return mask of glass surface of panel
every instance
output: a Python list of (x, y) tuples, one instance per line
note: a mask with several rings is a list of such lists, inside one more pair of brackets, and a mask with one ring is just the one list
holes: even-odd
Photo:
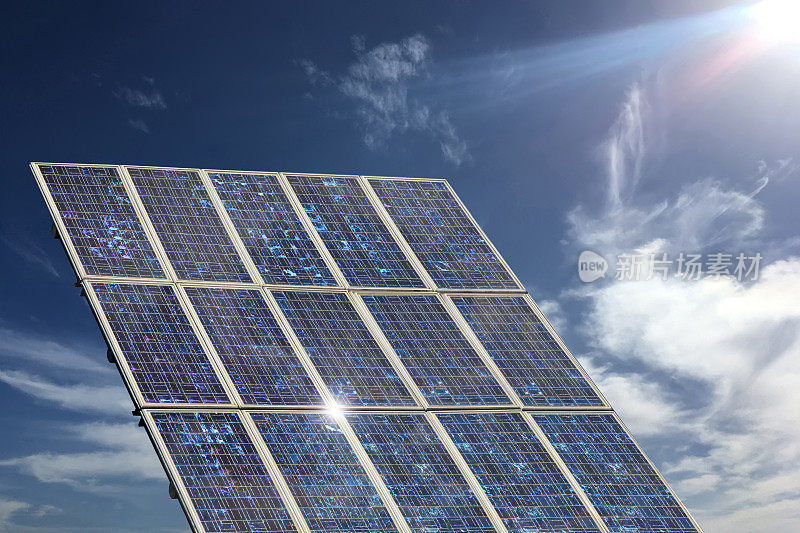
[(334, 418), (328, 414), (272, 413), (252, 413), (253, 418), (272, 455), (303, 513), (311, 531), (332, 532), (376, 532), (392, 531), (396, 529), (376, 490), (372, 485), (358, 459)]
[(342, 178), (292, 175), (287, 177), (294, 191), (317, 231), (348, 282), (353, 286), (372, 287), (424, 287), (423, 283), (393, 238), (356, 179), (352, 178)]
[(400, 231), (439, 288), (490, 289), (519, 289), (512, 276), (448, 188), (445, 183), (436, 181), (372, 179), (370, 183)]
[(510, 401), (439, 300), (434, 295), (396, 296), (384, 296), (364, 295), (363, 299), (396, 353), (430, 404), (437, 405), (509, 405)]
[(209, 360), (193, 330), (171, 286), (156, 286), (95, 283), (92, 287), (125, 358), (145, 402), (152, 403), (230, 403), (228, 398)]
[(584, 376), (562, 349), (523, 297), (481, 297), (452, 297), (453, 302), (522, 401), (529, 406), (602, 406), (603, 403)]
[(495, 532), (493, 526), (456, 465), (424, 416), (408, 414), (350, 414), (347, 419), (406, 519), (413, 532), (464, 533)]
[(137, 191), (176, 274), (179, 279), (225, 282), (252, 282), (197, 172), (177, 169), (173, 170), (128, 167), (128, 171), (136, 187)]
[(612, 532), (671, 533), (696, 532), (695, 528), (681, 507), (649, 463), (615, 418), (609, 414), (550, 414), (533, 416)]
[(276, 176), (258, 174), (209, 172), (209, 176), (231, 220), (265, 283), (318, 286), (336, 286), (336, 282), (291, 205)]
[(257, 290), (185, 287), (185, 290), (207, 333), (244, 403), (262, 405), (321, 405), (323, 401), (273, 315), (261, 293)]
[(239, 532), (280, 533), (296, 530), (268, 472), (237, 414), (232, 413), (182, 412), (157, 412), (152, 414), (156, 427), (164, 442), (205, 530), (209, 532)]
[(487, 413), (441, 413), (437, 416), (483, 488), (510, 533), (538, 532), (543, 533), (600, 533), (598, 528), (556, 464), (539, 441), (520, 413)]
[(307, 353), (337, 402), (342, 405), (360, 406), (381, 405), (416, 405), (412, 397), (344, 293), (273, 291), (273, 295)]
[(126, 191), (116, 168), (108, 167), (49, 165), (37, 165), (49, 192), (57, 208), (80, 261), (87, 275), (161, 278), (165, 276)]

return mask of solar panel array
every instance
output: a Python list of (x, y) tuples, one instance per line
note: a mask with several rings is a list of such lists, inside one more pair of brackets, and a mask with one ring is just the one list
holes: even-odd
[(530, 532), (553, 533), (628, 532), (678, 533), (701, 531), (635, 442), (444, 179), (387, 178), (100, 165), (31, 164), (61, 239), (126, 385), (194, 532)]

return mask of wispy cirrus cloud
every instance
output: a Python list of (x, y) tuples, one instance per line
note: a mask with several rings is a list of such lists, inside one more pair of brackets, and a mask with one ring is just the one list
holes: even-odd
[(423, 133), (438, 142), (443, 158), (458, 166), (472, 159), (466, 141), (462, 139), (448, 111), (439, 108), (422, 95), (414, 92), (413, 82), (425, 76), (431, 59), (431, 43), (424, 35), (416, 34), (395, 42), (385, 42), (368, 49), (364, 37), (354, 36), (352, 40), (355, 60), (339, 77), (333, 75), (306, 58), (299, 62), (310, 83), (317, 86), (333, 86), (354, 102), (356, 116), (363, 131), (363, 141), (370, 149), (384, 149), (393, 137), (410, 132)]
[(60, 384), (43, 377), (18, 370), (0, 370), (0, 381), (26, 394), (38, 399), (54, 403), (64, 409), (79, 411), (90, 411), (111, 414), (118, 414), (130, 410), (131, 403), (123, 387), (116, 385), (90, 385), (81, 383), (67, 384)]
[(167, 105), (166, 100), (161, 92), (152, 87), (145, 90), (139, 89), (135, 89), (124, 85), (119, 87), (114, 91), (114, 95), (121, 101), (131, 106), (154, 110), (167, 110)]
[(16, 254), (28, 263), (41, 269), (54, 277), (59, 278), (60, 275), (45, 251), (31, 240), (27, 238), (14, 238), (7, 235), (0, 237), (0, 241)]
[(6, 327), (0, 325), (0, 356), (38, 363), (53, 367), (64, 368), (82, 372), (88, 371), (101, 374), (111, 373), (110, 367), (83, 354), (86, 349), (67, 345), (62, 342), (29, 332)]
[[(593, 351), (582, 357), (603, 391), (635, 434), (645, 437), (650, 448), (660, 452), (663, 471), (709, 532), (744, 533), (793, 530), (800, 526), (800, 446), (800, 341), (800, 310), (791, 296), (800, 293), (800, 258), (779, 250), (760, 250), (772, 258), (756, 281), (742, 282), (729, 278), (686, 281), (675, 278), (635, 282), (609, 280), (567, 291), (589, 304), (580, 329)], [(593, 249), (610, 258), (621, 252), (684, 252), (745, 251), (759, 245), (766, 218), (766, 209), (757, 196), (775, 178), (794, 171), (790, 159), (773, 166), (764, 164), (748, 188), (737, 188), (720, 179), (703, 178), (680, 185), (673, 195), (658, 201), (640, 191), (646, 181), (650, 150), (647, 132), (651, 113), (644, 84), (632, 87), (600, 151), (603, 158), (606, 200), (599, 209), (578, 205), (569, 215), (570, 237), (575, 249)], [(781, 510), (782, 515), (767, 513), (763, 509)]]
[(133, 129), (139, 131), (144, 134), (150, 134), (150, 129), (146, 122), (140, 118), (135, 119), (129, 119), (128, 122), (129, 126)]

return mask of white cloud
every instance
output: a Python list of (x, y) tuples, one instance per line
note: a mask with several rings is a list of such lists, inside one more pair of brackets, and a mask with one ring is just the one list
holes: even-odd
[(18, 512), (29, 508), (31, 504), (15, 500), (7, 499), (0, 497), (0, 526), (5, 527), (9, 527), (12, 516), (13, 515)]
[[(460, 136), (447, 110), (438, 109), (418, 95), (413, 94), (412, 81), (425, 75), (430, 59), (431, 45), (426, 37), (417, 33), (398, 42), (382, 43), (368, 50), (364, 38), (359, 36), (353, 37), (353, 50), (357, 58), (336, 83), (341, 92), (355, 101), (357, 115), (364, 132), (363, 140), (367, 146), (373, 149), (385, 148), (392, 137), (409, 131), (422, 132), (433, 138), (439, 145), (443, 158), (455, 164), (459, 165), (471, 159), (467, 144)], [(312, 85), (331, 85), (334, 78), (309, 60), (301, 60), (300, 64)]]
[(149, 126), (147, 124), (142, 118), (138, 118), (136, 119), (129, 119), (128, 124), (131, 128), (135, 130), (145, 134), (149, 134), (150, 132)]
[(99, 373), (109, 373), (109, 366), (100, 363), (84, 355), (80, 349), (64, 345), (58, 342), (37, 335), (0, 326), (0, 356), (18, 358), (30, 362), (44, 363), (48, 365), (80, 371), (89, 371)]
[(146, 91), (131, 88), (127, 86), (121, 86), (113, 93), (117, 98), (131, 106), (144, 108), (154, 110), (166, 110), (167, 106), (165, 98), (160, 92), (153, 88)]
[(1, 236), (0, 240), (9, 248), (27, 262), (40, 268), (49, 274), (57, 278), (61, 276), (60, 275), (44, 250), (29, 239), (25, 238), (12, 239), (7, 236)]
[(68, 385), (58, 384), (41, 377), (33, 375), (23, 371), (0, 370), (0, 381), (14, 388), (39, 399), (56, 403), (62, 408), (71, 410), (100, 412), (112, 414), (117, 414), (131, 410), (131, 401), (121, 386), (113, 386), (74, 384)]
[[(795, 300), (800, 291), (800, 257), (776, 256), (775, 249), (760, 251), (776, 259), (764, 267), (758, 280), (744, 283), (732, 279), (656, 280), (639, 282), (611, 281), (583, 286), (567, 293), (585, 300), (588, 311), (579, 323), (594, 352), (584, 358), (598, 385), (635, 434), (641, 437), (662, 456), (662, 469), (708, 533), (750, 533), (800, 530), (800, 360), (800, 308)], [(581, 205), (569, 214), (573, 246), (597, 250), (608, 257), (624, 251), (677, 252), (751, 251), (757, 245), (766, 220), (766, 209), (756, 196), (778, 174), (785, 175), (792, 162), (780, 162), (776, 169), (764, 166), (748, 188), (735, 188), (722, 179), (704, 178), (679, 186), (676, 192), (659, 201), (641, 190), (648, 179), (647, 121), (650, 115), (644, 88), (634, 86), (601, 151), (604, 155), (606, 201), (602, 208), (593, 212)]]

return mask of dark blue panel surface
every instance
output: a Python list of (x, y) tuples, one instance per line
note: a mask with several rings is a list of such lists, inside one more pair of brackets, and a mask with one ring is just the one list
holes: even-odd
[(600, 531), (556, 464), (519, 413), (486, 413), (443, 413), (437, 415), (486, 493), (510, 533), (583, 533)]
[(78, 167), (55, 165), (38, 165), (39, 169), (58, 210), (86, 274), (93, 275), (164, 278), (164, 273), (150, 244), (123, 185), (117, 169), (109, 167)]
[(320, 414), (278, 413), (253, 413), (252, 416), (273, 457), (304, 515), (311, 530), (323, 532), (377, 532), (394, 531), (395, 527), (379, 496), (337, 423), (332, 416)]
[(375, 340), (344, 293), (273, 291), (275, 298), (314, 365), (338, 403), (342, 405), (415, 405), (413, 399)]
[(512, 277), (474, 224), (443, 182), (410, 180), (372, 179), (370, 183), (402, 234), (437, 285), (442, 288), (507, 289), (518, 288)]
[(351, 178), (318, 177), (312, 176), (288, 176), (288, 180), (323, 241), (347, 280), (352, 286), (375, 287), (423, 287), (424, 285), (393, 238), (356, 179)]
[(216, 350), (244, 403), (263, 405), (297, 405), (322, 404), (323, 401), (280, 328), (261, 293), (256, 290), (185, 287), (186, 292)]
[(412, 414), (351, 414), (346, 417), (414, 532), (463, 533), (494, 532), (493, 526), (447, 451), (423, 416)]
[(199, 174), (194, 171), (135, 168), (128, 167), (128, 171), (136, 187), (141, 200), (160, 239), (178, 278), (190, 280), (241, 282), (251, 282), (250, 278), (202, 183)]
[(611, 531), (615, 533), (639, 532), (644, 533), (680, 533), (697, 531), (688, 517), (649, 463), (613, 416), (609, 414), (555, 414), (533, 416), (579, 483)]
[(238, 532), (281, 533), (296, 530), (269, 474), (237, 414), (233, 413), (152, 412), (154, 421), (205, 529), (209, 532)]
[(600, 406), (604, 404), (591, 386), (539, 319), (523, 297), (453, 297), (452, 300), (525, 405), (534, 406)]
[(336, 286), (336, 282), (292, 207), (276, 176), (257, 174), (210, 172), (209, 176), (250, 256), (265, 282), (269, 284), (284, 284), (318, 286)]
[(230, 403), (210, 361), (191, 327), (172, 287), (95, 283), (92, 287), (146, 403)]
[(421, 391), (431, 405), (507, 405), (512, 403), (452, 319), (438, 299), (434, 295), (398, 296), (380, 296), (364, 295), (363, 299), (397, 354)]

